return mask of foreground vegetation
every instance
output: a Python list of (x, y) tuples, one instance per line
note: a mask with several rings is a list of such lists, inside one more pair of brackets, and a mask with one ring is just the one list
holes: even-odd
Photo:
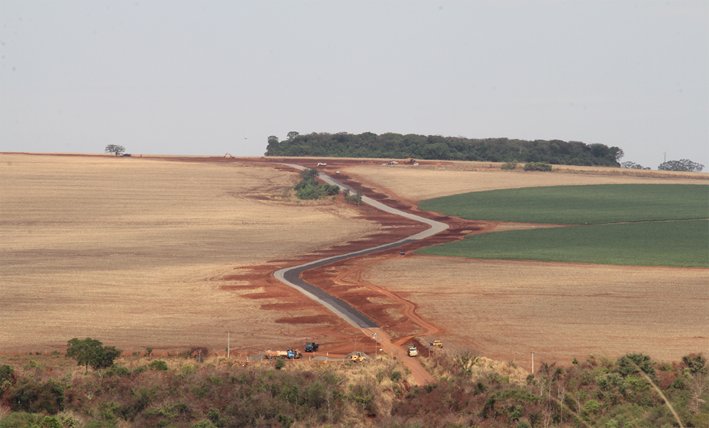
[(709, 267), (709, 221), (705, 220), (597, 225), (542, 229), (510, 231), (468, 236), (465, 240), (419, 250), (423, 254), (491, 259), (535, 260), (623, 265), (694, 267)]
[(673, 220), (704, 219), (708, 218), (709, 185), (698, 185), (619, 184), (613, 185), (561, 186), (512, 189), (468, 193), (433, 199), (421, 202), (420, 207), (426, 210), (439, 212), (468, 219), (557, 224), (599, 224), (604, 223)]
[(680, 421), (687, 426), (707, 426), (709, 422), (709, 398), (706, 361), (702, 355), (689, 355), (675, 363), (658, 363), (641, 354), (632, 354), (616, 360), (590, 358), (567, 367), (543, 364), (535, 375), (526, 378), (510, 374), (524, 372), (511, 366), (493, 369), (481, 359), (470, 354), (451, 355), (440, 353), (422, 360), (436, 376), (437, 382), (423, 387), (412, 387), (406, 381), (405, 369), (395, 361), (380, 359), (364, 364), (287, 362), (280, 371), (270, 362), (246, 364), (215, 358), (201, 364), (188, 359), (152, 360), (144, 358), (121, 359), (118, 365), (85, 373), (61, 355), (3, 358), (0, 362), (0, 427), (78, 427), (161, 426), (190, 427), (359, 425), (364, 426), (457, 426), (504, 427), (593, 426), (613, 427), (630, 426), (674, 426)]
[(269, 137), (266, 156), (314, 156), (392, 158), (409, 158), (506, 162), (544, 162), (553, 164), (619, 166), (618, 160), (623, 154), (622, 149), (601, 144), (585, 144), (581, 142), (554, 140), (536, 140), (532, 141), (502, 138), (474, 139), (459, 137), (425, 136), (424, 135), (388, 133), (379, 135), (369, 132), (360, 134), (338, 133), (315, 133), (300, 135), (296, 132), (290, 132), (287, 140), (280, 141), (274, 136)]

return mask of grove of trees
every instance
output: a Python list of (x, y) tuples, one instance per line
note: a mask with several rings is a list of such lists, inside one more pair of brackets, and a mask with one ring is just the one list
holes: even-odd
[(581, 142), (556, 140), (535, 140), (531, 141), (503, 138), (472, 139), (460, 137), (448, 137), (429, 135), (387, 133), (378, 135), (370, 132), (360, 134), (338, 133), (322, 133), (300, 134), (291, 130), (286, 140), (280, 141), (274, 136), (268, 137), (267, 156), (320, 156), (343, 157), (407, 158), (506, 162), (542, 162), (553, 164), (619, 166), (619, 160), (623, 155), (623, 151), (617, 147), (611, 147), (601, 144), (586, 144)]
[(704, 165), (687, 159), (681, 159), (679, 160), (672, 160), (664, 162), (658, 166), (658, 170), (673, 171), (696, 172), (700, 172), (704, 169)]

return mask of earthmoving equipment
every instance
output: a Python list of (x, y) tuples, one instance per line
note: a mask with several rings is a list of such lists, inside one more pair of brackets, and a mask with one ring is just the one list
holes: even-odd
[(414, 345), (410, 345), (408, 348), (408, 352), (407, 352), (409, 357), (415, 357), (419, 354), (416, 346)]
[(355, 352), (349, 355), (349, 360), (353, 362), (363, 362), (367, 360), (367, 356), (364, 353), (360, 352)]
[(406, 251), (402, 249), (400, 249), (399, 252), (400, 255), (404, 256), (406, 253)]
[(318, 349), (320, 345), (314, 342), (306, 342), (304, 347), (304, 351), (307, 352), (317, 352)]
[(431, 347), (436, 348), (443, 348), (443, 345), (441, 340), (439, 339), (434, 339), (430, 344)]
[(302, 354), (299, 352), (291, 348), (287, 350), (287, 355), (286, 355), (288, 359), (298, 359), (302, 357)]

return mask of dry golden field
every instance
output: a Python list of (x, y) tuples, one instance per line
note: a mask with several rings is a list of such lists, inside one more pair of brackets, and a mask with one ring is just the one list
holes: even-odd
[(417, 314), (443, 330), (442, 336), (448, 348), (474, 350), (482, 355), (503, 360), (513, 360), (528, 367), (531, 352), (535, 352), (538, 360), (570, 362), (573, 357), (584, 357), (591, 354), (614, 357), (629, 352), (645, 352), (658, 359), (676, 360), (689, 352), (709, 352), (709, 269), (650, 268), (507, 261), (486, 261), (427, 256), (415, 256), (404, 258), (388, 258), (377, 264), (369, 264), (362, 277), (369, 282), (383, 287), (418, 305)]
[(307, 335), (314, 325), (296, 325), (274, 322), (282, 316), (321, 316), (323, 309), (311, 304), (283, 312), (258, 309), (265, 302), (239, 297), (238, 292), (220, 290), (218, 278), (241, 266), (262, 264), (273, 259), (291, 258), (378, 231), (378, 224), (357, 218), (354, 210), (328, 202), (300, 204), (288, 195), (297, 174), (258, 164), (179, 162), (129, 158), (0, 154), (0, 291), (2, 306), (0, 329), (0, 352), (39, 350), (60, 346), (73, 337), (92, 336), (123, 348), (204, 346), (223, 347), (227, 330), (232, 331), (234, 347), (260, 349)]
[(709, 184), (709, 173), (680, 173), (653, 171), (622, 170), (617, 168), (569, 167), (555, 167), (552, 173), (515, 171), (501, 171), (499, 164), (480, 163), (446, 162), (436, 166), (423, 164), (416, 167), (400, 165), (394, 167), (377, 165), (359, 165), (347, 166), (341, 169), (359, 181), (367, 183), (377, 190), (390, 195), (413, 202), (431, 198), (468, 192), (527, 187), (567, 185), (616, 184), (648, 184), (652, 183), (675, 184)]

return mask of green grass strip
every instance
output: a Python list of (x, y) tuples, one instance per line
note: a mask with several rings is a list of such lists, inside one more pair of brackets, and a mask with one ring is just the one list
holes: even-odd
[(697, 267), (709, 267), (709, 221), (705, 220), (597, 225), (501, 232), (470, 236), (463, 240), (418, 251), (425, 254), (490, 259), (515, 259), (624, 265)]
[(709, 215), (709, 185), (688, 185), (630, 184), (620, 185), (559, 186), (500, 190), (469, 193), (427, 200), (420, 203), (422, 209), (457, 216), (468, 219), (558, 224), (595, 224), (644, 221), (696, 219), (706, 219)]

